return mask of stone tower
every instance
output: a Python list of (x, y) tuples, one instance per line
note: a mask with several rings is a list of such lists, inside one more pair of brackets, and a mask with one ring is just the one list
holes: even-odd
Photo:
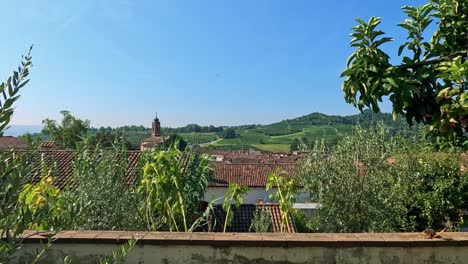
[(157, 115), (156, 116), (152, 123), (152, 134), (150, 134), (154, 137), (159, 137), (161, 135), (160, 132), (160, 123), (158, 118)]

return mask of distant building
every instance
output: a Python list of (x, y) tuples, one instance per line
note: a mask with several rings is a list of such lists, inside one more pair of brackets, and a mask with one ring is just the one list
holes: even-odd
[(165, 137), (161, 135), (160, 128), (161, 130), (160, 122), (157, 116), (156, 116), (152, 123), (152, 130), (151, 137), (146, 139), (141, 142), (141, 146), (140, 147), (141, 151), (153, 149), (160, 145), (163, 145), (166, 140), (168, 140), (168, 137)]
[(0, 137), (0, 150), (11, 150), (13, 149), (18, 150), (25, 149), (27, 148), (27, 144), (22, 140), (18, 138), (11, 136), (4, 136)]
[(55, 141), (43, 141), (40, 146), (41, 150), (47, 151), (48, 150), (58, 150), (60, 149), (56, 143)]
[[(278, 187), (274, 186), (268, 191), (266, 191), (267, 180), (270, 173), (279, 171), (283, 177), (293, 178), (297, 176), (299, 172), (299, 167), (297, 163), (269, 164), (230, 164), (217, 162), (212, 164), (214, 171), (214, 175), (212, 180), (209, 184), (204, 197), (205, 201), (215, 200), (214, 204), (222, 204), (226, 195), (230, 183), (234, 183), (243, 186), (248, 186), (249, 188), (248, 192), (243, 197), (243, 204), (256, 204), (260, 201), (271, 202), (268, 197), (272, 194), (276, 193)], [(309, 201), (309, 193), (301, 193), (301, 192), (296, 195), (296, 202), (301, 203)]]

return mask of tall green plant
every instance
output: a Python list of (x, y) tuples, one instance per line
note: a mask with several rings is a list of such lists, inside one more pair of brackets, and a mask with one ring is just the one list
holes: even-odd
[(267, 181), (266, 187), (266, 191), (268, 191), (274, 187), (276, 187), (277, 191), (269, 196), (270, 200), (278, 200), (280, 206), (281, 218), (281, 227), (280, 225), (281, 232), (293, 233), (292, 227), (291, 216), (294, 211), (293, 204), (295, 200), (295, 195), (297, 192), (297, 187), (293, 179), (282, 176), (285, 172), (277, 171), (269, 174)]
[[(7, 262), (10, 258), (20, 247), (21, 240), (19, 236), (28, 225), (30, 221), (28, 212), (18, 210), (21, 206), (19, 202), (19, 198), (22, 186), (29, 181), (32, 160), (30, 153), (17, 153), (14, 151), (0, 151), (0, 227), (2, 239), (0, 241), (0, 262)], [(2, 136), (9, 124), (14, 111), (14, 104), (19, 98), (19, 92), (29, 81), (28, 77), (30, 67), (32, 67), (31, 46), (27, 55), (22, 58), (21, 64), (6, 81), (0, 84), (0, 121), (0, 136)]]
[(32, 67), (32, 58), (31, 54), (32, 46), (31, 46), (27, 55), (22, 57), (21, 65), (19, 66), (17, 71), (13, 71), (13, 74), (4, 82), (0, 83), (0, 95), (4, 98), (0, 98), (0, 136), (3, 136), (4, 131), (8, 126), (11, 120), (14, 110), (13, 104), (20, 98), (19, 91), (30, 81), (27, 78), (29, 74), (29, 68)]
[(21, 246), (20, 234), (27, 229), (32, 221), (32, 216), (30, 212), (26, 210), (19, 210), (23, 207), (20, 201), (20, 195), (23, 185), (30, 181), (32, 165), (32, 159), (30, 153), (17, 153), (14, 151), (8, 152), (0, 151), (0, 226), (2, 238), (0, 241), (0, 263), (8, 262), (10, 258)]
[(249, 189), (248, 186), (241, 186), (237, 184), (231, 183), (230, 183), (228, 187), (228, 190), (226, 194), (224, 202), (222, 207), (226, 214), (224, 224), (223, 232), (226, 232), (227, 228), (231, 223), (234, 217), (234, 215), (231, 209), (231, 205), (234, 201), (234, 205), (237, 209), (242, 204), (243, 200), (243, 196), (247, 193)]
[(192, 217), (196, 213), (199, 203), (212, 176), (212, 170), (209, 166), (209, 161), (208, 157), (181, 151), (173, 146), (166, 150), (156, 152), (152, 154), (150, 160), (145, 164), (143, 174), (138, 187), (138, 191), (143, 198), (143, 203), (141, 207), (141, 211), (144, 216), (146, 229), (151, 230), (156, 230), (165, 229), (171, 231), (189, 231)]

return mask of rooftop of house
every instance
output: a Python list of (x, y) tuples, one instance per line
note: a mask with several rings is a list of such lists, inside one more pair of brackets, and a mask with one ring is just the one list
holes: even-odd
[[(76, 157), (76, 152), (69, 150), (43, 150), (37, 155), (33, 156), (33, 163), (32, 176), (33, 182), (37, 182), (41, 177), (41, 159), (43, 159), (45, 165), (49, 168), (53, 169), (54, 183), (58, 188), (64, 188), (70, 179), (73, 172), (73, 163)], [(140, 153), (139, 151), (128, 151), (128, 164), (126, 170), (126, 178), (127, 184), (132, 184), (136, 178), (137, 170), (138, 170), (137, 166)]]
[(265, 187), (267, 182), (268, 175), (273, 172), (277, 172), (278, 171), (287, 177), (293, 177), (298, 169), (298, 165), (295, 163), (271, 164), (237, 164), (215, 163), (213, 165), (215, 173), (214, 174), (214, 178), (210, 184), (213, 187), (220, 187), (227, 186), (231, 183), (240, 184), (238, 185), (253, 187)]
[(25, 149), (27, 148), (27, 144), (22, 140), (18, 138), (11, 136), (3, 136), (1, 137), (0, 138), (0, 149), (4, 150), (19, 149)]
[(222, 156), (222, 160), (216, 161), (219, 162), (236, 164), (243, 163), (262, 163), (266, 164), (287, 163), (292, 163), (296, 162), (300, 160), (304, 157), (302, 154), (296, 155), (290, 153), (286, 154), (274, 153), (264, 153), (257, 151), (225, 151), (213, 149), (200, 148), (199, 152), (201, 153), (219, 157)]
[[(213, 179), (208, 186), (215, 187), (226, 187), (231, 183), (235, 183), (243, 186), (256, 187), (265, 187), (269, 173), (277, 171), (283, 172), (286, 177), (292, 177), (298, 168), (297, 164), (293, 163), (281, 164), (236, 164), (212, 163), (214, 171)], [(55, 168), (55, 182), (58, 187), (63, 188), (70, 177), (73, 169), (73, 162), (76, 156), (76, 152), (68, 150), (42, 150), (35, 158), (33, 172), (33, 178), (36, 182), (40, 177), (41, 168), (39, 159), (43, 158), (46, 165), (50, 168)], [(141, 152), (139, 151), (128, 151), (128, 162), (126, 178), (129, 185), (135, 181), (138, 168), (138, 162)]]
[(42, 141), (40, 147), (43, 150), (58, 150), (59, 148), (55, 141)]

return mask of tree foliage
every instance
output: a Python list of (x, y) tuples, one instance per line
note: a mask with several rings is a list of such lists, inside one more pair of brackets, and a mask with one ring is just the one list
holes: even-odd
[(236, 138), (237, 136), (236, 131), (232, 128), (226, 128), (224, 132), (223, 137), (225, 139), (229, 139)]
[[(353, 27), (351, 46), (356, 49), (348, 59), (346, 69), (341, 76), (345, 78), (342, 88), (344, 92), (346, 102), (358, 107), (361, 111), (367, 106), (377, 112), (380, 110), (379, 105), (383, 98), (388, 97), (392, 103), (394, 120), (399, 115), (403, 115), (409, 124), (415, 122), (430, 125), (431, 138), (440, 143), (459, 145), (466, 145), (468, 120), (468, 86), (467, 82), (468, 72), (467, 30), (468, 26), (468, 2), (464, 0), (431, 0), (427, 4), (417, 7), (403, 6), (402, 10), (406, 13), (407, 17), (399, 26), (407, 31), (408, 37), (399, 47), (398, 54), (401, 58), (401, 64), (391, 64), (389, 55), (381, 48), (383, 44), (394, 40), (393, 38), (384, 36), (385, 33), (377, 28), (381, 21), (380, 17), (371, 17), (367, 22), (357, 18), (358, 25)], [(434, 20), (437, 28), (429, 41), (425, 39), (426, 31)]]
[(304, 137), (296, 138), (294, 139), (292, 144), (290, 146), (290, 150), (291, 152), (294, 151), (307, 149), (309, 146), (309, 142), (307, 137), (303, 136)]
[(108, 148), (111, 149), (115, 147), (115, 143), (118, 142), (125, 145), (126, 148), (129, 149), (131, 148), (131, 143), (124, 137), (124, 133), (119, 129), (106, 129), (102, 127), (101, 127), (91, 134), (90, 140), (90, 144), (93, 146), (99, 145), (104, 148)]
[(90, 120), (82, 120), (74, 116), (68, 111), (62, 110), (64, 111), (59, 112), (63, 115), (60, 125), (56, 120), (46, 119), (41, 122), (45, 125), (42, 132), (51, 136), (54, 141), (61, 147), (69, 149), (73, 149), (77, 147), (77, 143), (83, 141), (90, 127)]
[(455, 150), (436, 152), (431, 148), (411, 140), (392, 136), (382, 124), (365, 129), (357, 126), (352, 135), (344, 137), (337, 145), (328, 150), (323, 144), (317, 144), (307, 159), (303, 160), (301, 177), (304, 188), (310, 192), (312, 199), (320, 205), (310, 224), (312, 230), (323, 232), (380, 232), (419, 231), (429, 228), (442, 228), (450, 222), (457, 222), (460, 218), (460, 210), (467, 207), (468, 191), (468, 175), (460, 170), (460, 153)]

